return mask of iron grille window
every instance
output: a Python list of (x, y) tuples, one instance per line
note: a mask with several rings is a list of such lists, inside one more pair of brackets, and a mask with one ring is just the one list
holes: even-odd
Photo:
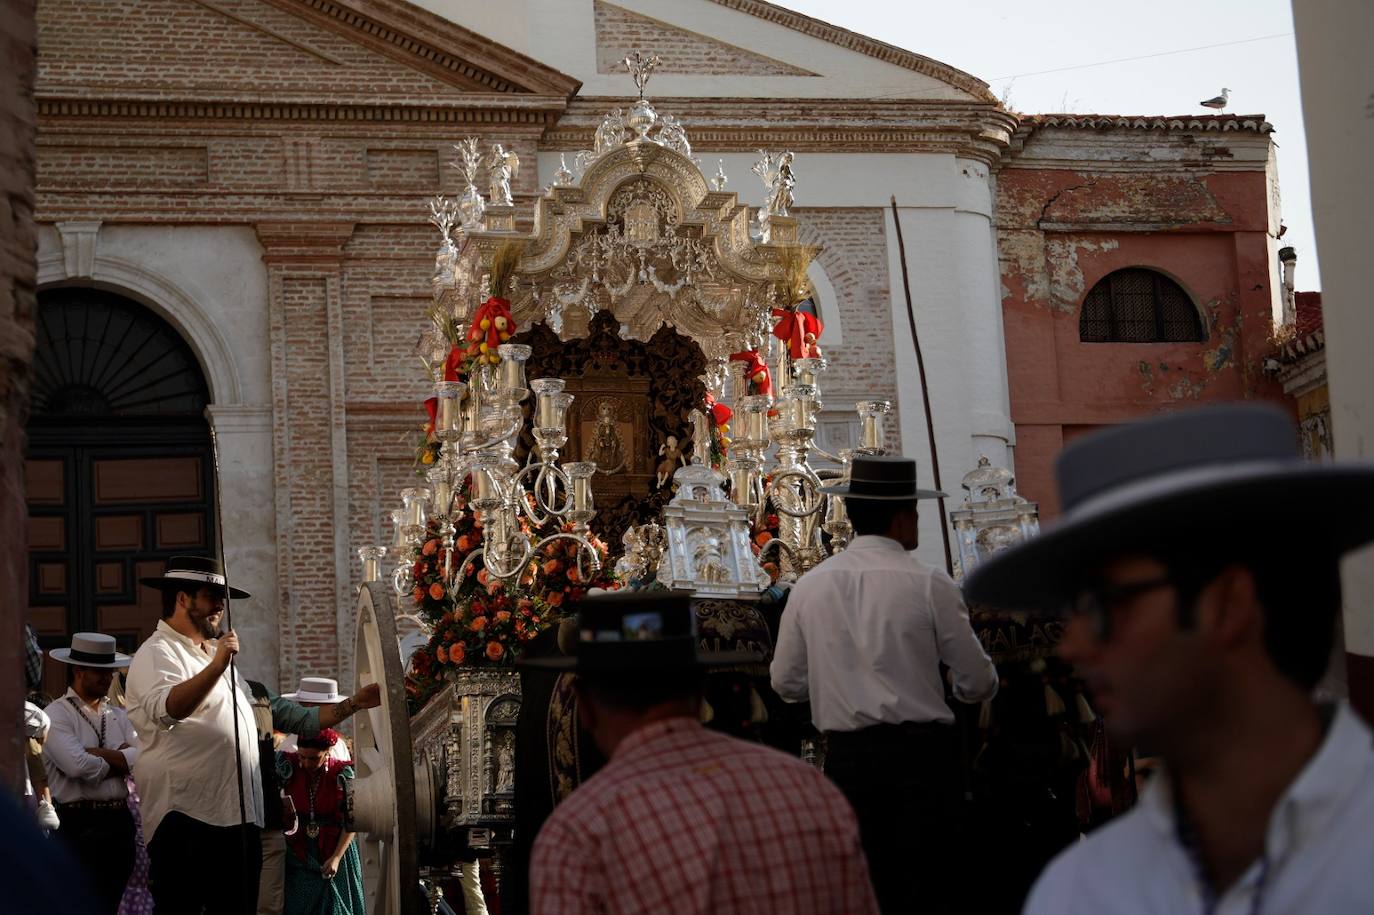
[(1154, 271), (1134, 268), (1113, 272), (1098, 282), (1084, 299), (1080, 319), (1080, 339), (1084, 342), (1197, 342), (1206, 340), (1205, 330), (1197, 310), (1185, 292), (1172, 280)]

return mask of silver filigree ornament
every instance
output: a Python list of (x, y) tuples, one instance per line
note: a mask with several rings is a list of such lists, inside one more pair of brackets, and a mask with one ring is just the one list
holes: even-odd
[(461, 219), (462, 228), (468, 232), (480, 230), (486, 205), (477, 187), (477, 183), (481, 168), (482, 156), (477, 137), (468, 137), (453, 147), (459, 155), (452, 161), (452, 165), (462, 174), (465, 182), (465, 190), (458, 203), (458, 209)]

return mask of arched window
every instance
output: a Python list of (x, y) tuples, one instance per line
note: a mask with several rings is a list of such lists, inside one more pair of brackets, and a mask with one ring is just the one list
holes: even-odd
[(1178, 284), (1160, 273), (1148, 269), (1130, 268), (1116, 271), (1101, 279), (1086, 296), (1080, 314), (1080, 340), (1086, 342), (1197, 342), (1206, 340), (1206, 332), (1199, 314), (1189, 297)]
[[(139, 577), (159, 575), (166, 557), (182, 554), (214, 555), (214, 467), (205, 410), (210, 393), (195, 354), (173, 326), (139, 303), (107, 291), (85, 288), (59, 288), (39, 292), (26, 474), (29, 527), (29, 572), (28, 617), (45, 649), (68, 644), (73, 631), (101, 631), (115, 636), (122, 651), (131, 652), (152, 632), (160, 616), (160, 594), (138, 584)], [(65, 687), (63, 664), (49, 661), (45, 667), (44, 692), (59, 696)]]

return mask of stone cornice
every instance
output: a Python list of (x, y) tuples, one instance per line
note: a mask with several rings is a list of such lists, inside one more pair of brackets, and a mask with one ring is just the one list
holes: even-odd
[[(854, 152), (950, 152), (995, 162), (1016, 128), (1014, 118), (997, 106), (980, 103), (936, 102), (916, 100), (820, 99), (657, 98), (653, 102), (660, 113), (675, 115), (684, 125), (695, 149), (718, 151), (750, 151), (765, 146), (817, 151)], [(594, 130), (608, 110), (628, 104), (624, 98), (596, 97), (574, 99), (566, 112), (545, 135), (540, 149), (571, 152), (589, 147)]]
[(263, 221), (255, 225), (258, 238), (264, 249), (263, 260), (269, 264), (306, 265), (310, 264), (337, 265), (344, 257), (343, 248), (355, 230), (355, 222), (325, 222)]
[(969, 74), (935, 60), (761, 0), (712, 0), (719, 5), (739, 11), (864, 55), (932, 77), (969, 93), (977, 100), (997, 104), (997, 100), (986, 83)]
[(402, 0), (266, 0), (277, 7), (345, 34), (354, 40), (450, 82), (456, 77), (488, 87), (492, 91), (505, 94), (523, 92), (571, 97), (582, 84), (578, 80), (529, 57)]
[(360, 94), (356, 96), (304, 97), (227, 91), (210, 93), (172, 92), (119, 92), (87, 90), (70, 87), (43, 87), (37, 92), (39, 120), (56, 118), (111, 119), (236, 120), (437, 123), (506, 123), (544, 125), (554, 120), (567, 104), (565, 98), (548, 96), (476, 94), (455, 96), (450, 100), (400, 98)]

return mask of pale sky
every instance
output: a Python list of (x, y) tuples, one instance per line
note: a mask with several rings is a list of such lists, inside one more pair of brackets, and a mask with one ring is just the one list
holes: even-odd
[[(954, 0), (776, 0), (788, 8), (947, 63), (982, 79), (1015, 110), (1027, 113), (1069, 112), (1139, 115), (1213, 114), (1197, 103), (1231, 88), (1230, 114), (1263, 114), (1274, 126), (1286, 243), (1298, 249), (1297, 289), (1320, 290), (1320, 285), (1311, 211), (1295, 43), (1290, 0), (1152, 0), (1146, 3), (1111, 0)], [(1082, 66), (1158, 54), (1148, 59)]]

